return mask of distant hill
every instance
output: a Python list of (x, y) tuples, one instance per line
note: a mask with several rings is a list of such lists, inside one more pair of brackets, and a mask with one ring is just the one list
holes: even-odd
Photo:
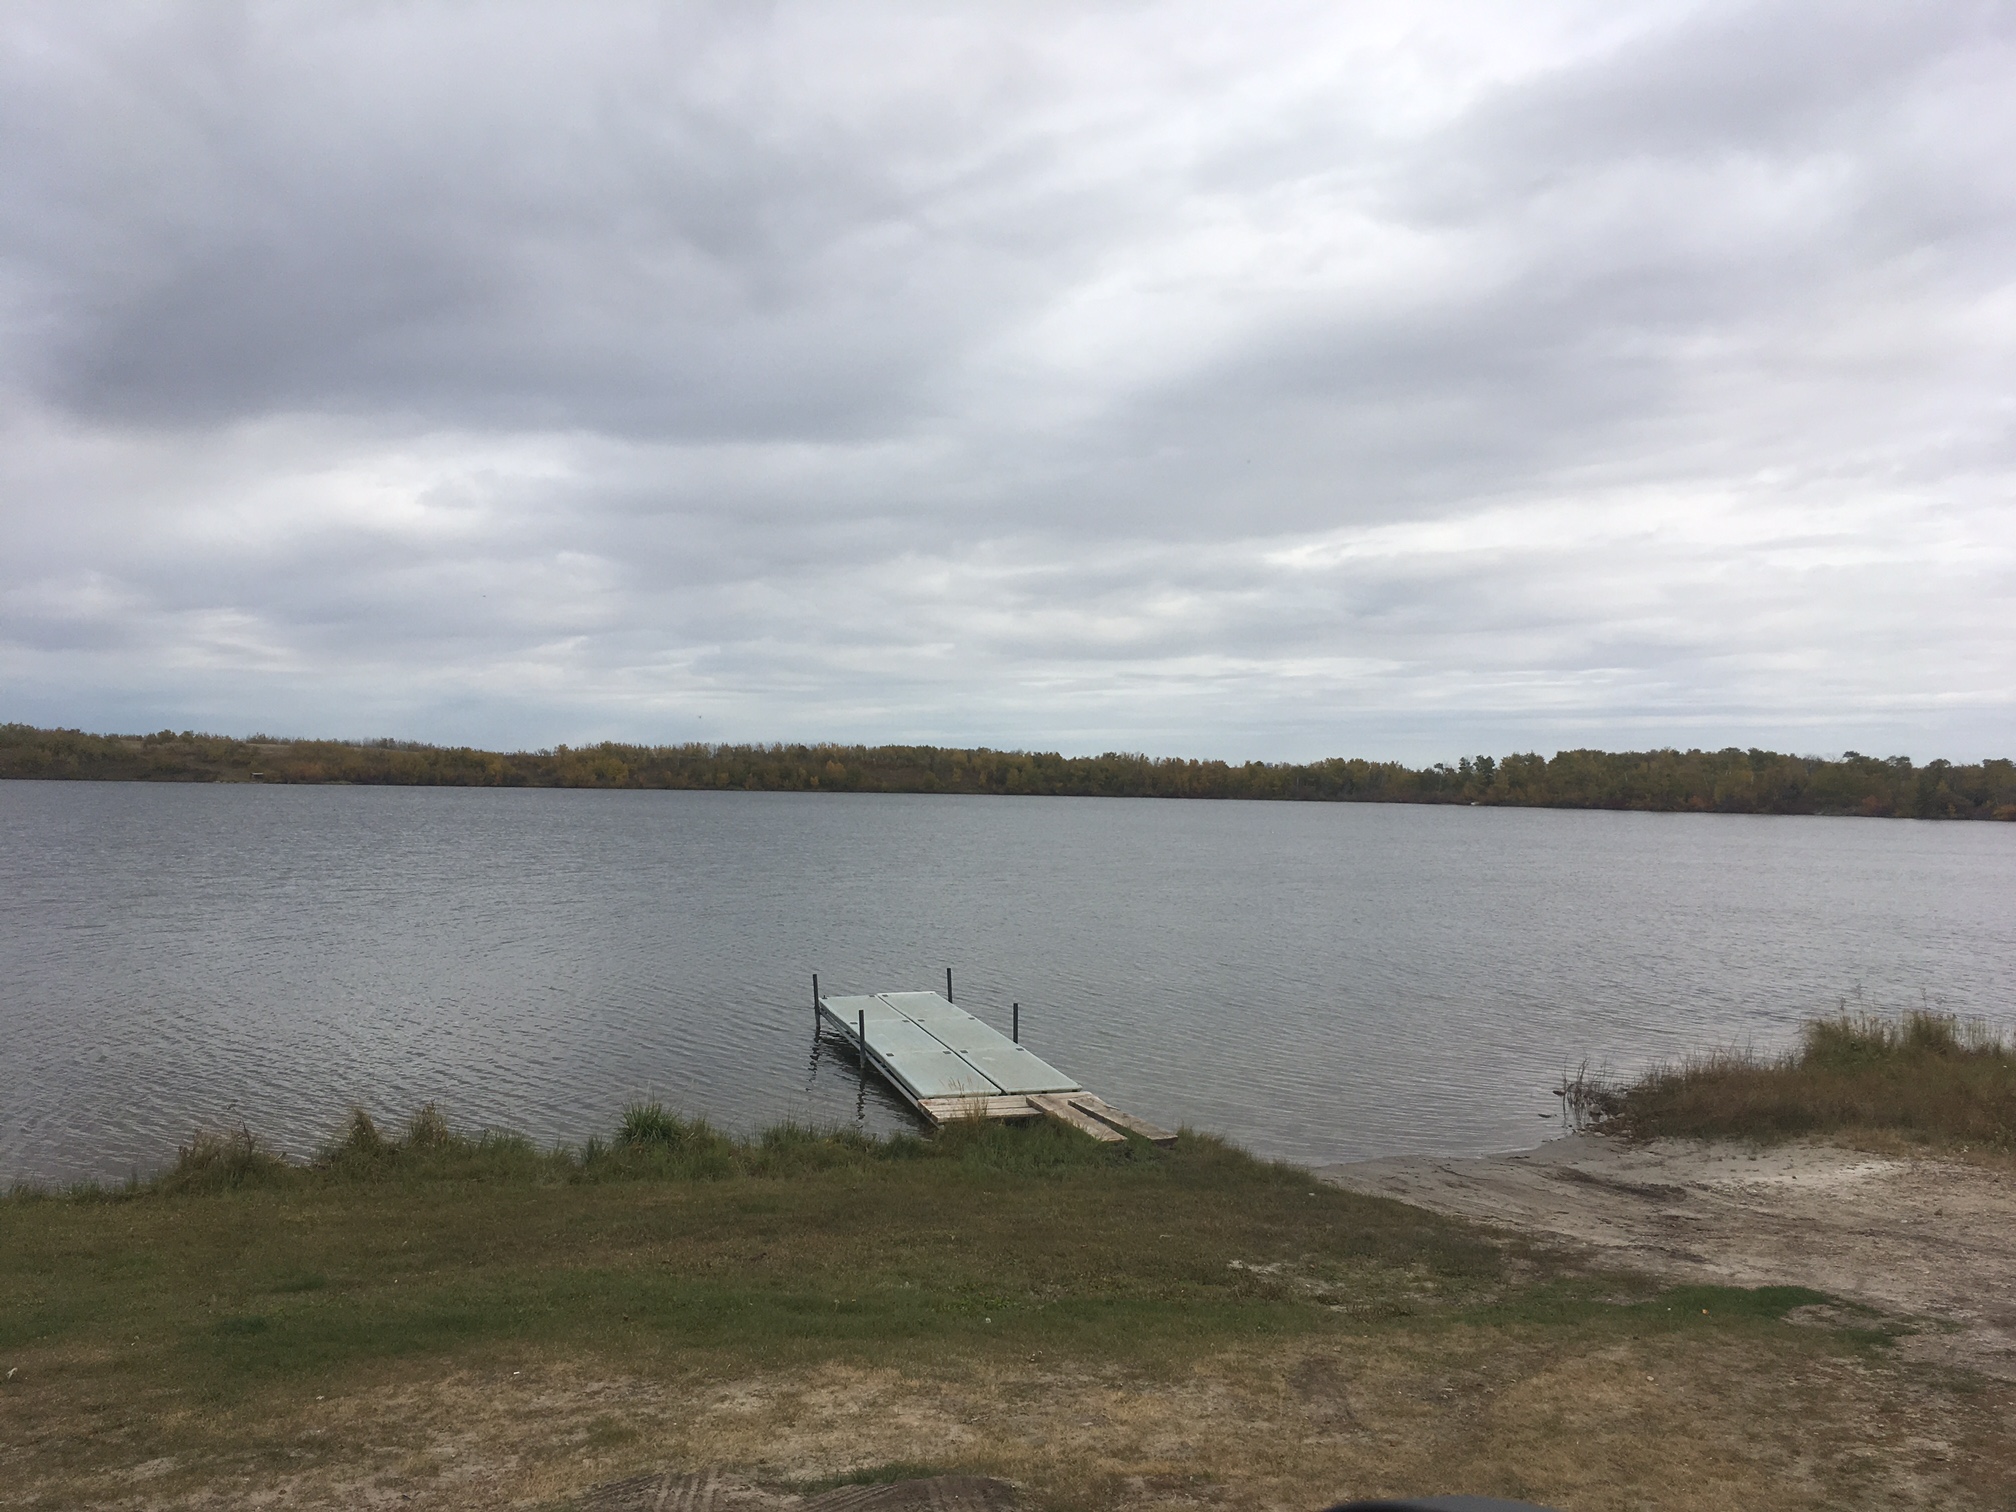
[(1780, 814), (1830, 814), (2016, 821), (2016, 763), (2004, 758), (1970, 765), (1848, 755), (1835, 761), (1756, 750), (1609, 752), (1586, 750), (1471, 758), (1421, 768), (1340, 757), (1306, 764), (1202, 761), (1119, 753), (1091, 756), (919, 746), (768, 745), (595, 746), (505, 753), (395, 741), (243, 740), (187, 732), (115, 737), (0, 724), (0, 778), (95, 780), (937, 793), (1428, 803)]

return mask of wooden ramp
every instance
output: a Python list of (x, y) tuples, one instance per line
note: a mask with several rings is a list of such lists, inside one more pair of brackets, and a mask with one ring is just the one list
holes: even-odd
[(1017, 1043), (935, 992), (887, 992), (879, 994), (817, 997), (820, 1018), (853, 1046), (865, 1066), (871, 1067), (930, 1122), (940, 1125), (962, 1118), (1055, 1118), (1103, 1142), (1122, 1142), (1127, 1132), (1166, 1146), (1177, 1136), (1114, 1108)]

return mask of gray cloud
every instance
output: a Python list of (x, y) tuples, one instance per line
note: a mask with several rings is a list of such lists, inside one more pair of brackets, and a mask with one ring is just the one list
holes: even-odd
[(1276, 756), (1679, 740), (1977, 753), (2016, 745), (2011, 400), (2016, 371), (2016, 113), (2011, 9), (1741, 5), (1363, 10), (1201, 7), (484, 6), (20, 7), (0, 56), (0, 663), (10, 716), (105, 726), (204, 724), (540, 744), (578, 738), (908, 738)]

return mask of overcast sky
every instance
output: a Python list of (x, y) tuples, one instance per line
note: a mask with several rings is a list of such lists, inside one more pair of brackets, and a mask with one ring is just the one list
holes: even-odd
[(51, 3), (0, 11), (0, 717), (86, 727), (405, 737), (515, 747), (599, 739), (846, 739), (1275, 758), (1706, 744), (1974, 758), (2016, 750), (2016, 18), (2008, 4), (1000, 4)]

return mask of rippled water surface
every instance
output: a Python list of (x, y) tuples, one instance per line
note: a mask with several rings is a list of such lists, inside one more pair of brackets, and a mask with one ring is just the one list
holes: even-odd
[(1263, 1152), (1300, 1159), (1520, 1147), (1549, 1132), (1557, 1076), (1582, 1059), (1618, 1066), (1736, 1039), (1781, 1042), (1801, 1016), (1837, 1005), (1933, 1003), (2006, 1021), (2016, 976), (2016, 826), (1410, 807), (1067, 799), (0, 783), (0, 1179), (63, 1179), (156, 1167), (194, 1125), (241, 1121), (295, 1152), (312, 1149), (353, 1102), (394, 1117), (435, 1099), (460, 1121), (573, 1140), (610, 1126), (626, 1101), (645, 1093), (739, 1129), (786, 1117), (896, 1128), (905, 1114), (813, 1039), (809, 974), (837, 991), (936, 987), (952, 963), (962, 1004), (1001, 1025), (1019, 998), (1026, 1042), (1123, 1108), (1229, 1134)]

